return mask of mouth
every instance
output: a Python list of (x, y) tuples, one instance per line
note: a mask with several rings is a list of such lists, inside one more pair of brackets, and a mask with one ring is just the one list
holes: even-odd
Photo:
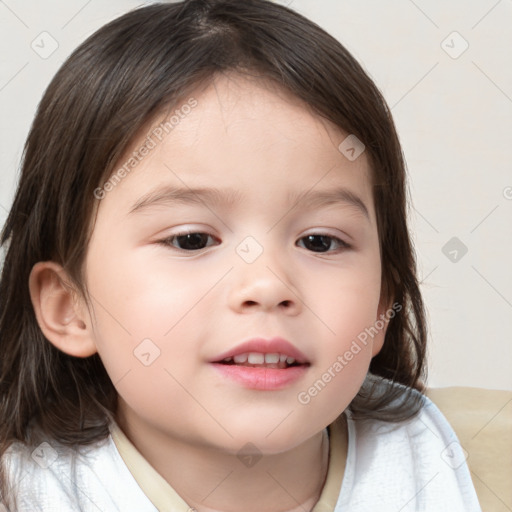
[(267, 391), (281, 390), (289, 387), (304, 377), (311, 364), (305, 355), (293, 344), (282, 338), (265, 339), (261, 338), (253, 338), (219, 355), (211, 361), (212, 365), (221, 376), (248, 389)]
[(210, 362), (219, 364), (244, 366), (251, 367), (262, 367), (278, 369), (285, 369), (291, 366), (304, 365), (309, 365), (308, 358), (295, 345), (284, 339), (279, 337), (275, 337), (270, 339), (260, 338), (252, 338), (225, 352), (210, 360)]
[(280, 353), (271, 353), (249, 352), (227, 357), (220, 361), (215, 361), (215, 363), (224, 365), (245, 367), (250, 368), (262, 368), (284, 370), (288, 368), (300, 366), (309, 366), (309, 363), (303, 363), (298, 361), (293, 357), (289, 355)]

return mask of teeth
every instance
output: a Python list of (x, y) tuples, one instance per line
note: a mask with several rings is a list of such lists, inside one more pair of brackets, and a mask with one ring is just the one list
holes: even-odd
[(265, 355), (262, 353), (249, 353), (248, 356), (248, 363), (251, 364), (263, 364), (265, 361)]
[(296, 362), (293, 357), (277, 353), (266, 353), (252, 352), (250, 353), (245, 353), (236, 355), (232, 357), (228, 357), (222, 360), (226, 363), (242, 364), (247, 363), (252, 365), (273, 364), (281, 364), (286, 363), (290, 365)]
[(272, 354), (265, 354), (264, 359), (265, 359), (265, 363), (278, 363), (280, 359), (279, 354), (275, 353), (270, 353)]

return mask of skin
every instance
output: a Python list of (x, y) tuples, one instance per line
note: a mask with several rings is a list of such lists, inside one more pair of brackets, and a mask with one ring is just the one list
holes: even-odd
[[(91, 304), (69, 292), (67, 273), (54, 261), (35, 264), (29, 281), (37, 320), (49, 341), (68, 354), (84, 357), (98, 352), (121, 398), (116, 420), (134, 445), (190, 506), (200, 511), (287, 511), (310, 510), (318, 499), (327, 473), (322, 430), (343, 412), (360, 389), (372, 358), (382, 349), (385, 327), (307, 404), (298, 402), (297, 394), (308, 389), (390, 305), (381, 300), (381, 261), (369, 166), (365, 153), (352, 162), (337, 149), (348, 134), (311, 111), (305, 104), (269, 83), (237, 75), (217, 75), (214, 82), (193, 94), (199, 104), (101, 201), (84, 265)], [(250, 390), (219, 375), (209, 362), (218, 355), (255, 336), (286, 338), (306, 355), (311, 365), (301, 378), (284, 389), (274, 391)], [(235, 188), (243, 199), (213, 206), (160, 203), (129, 214), (132, 205), (156, 186)], [(307, 209), (287, 203), (287, 193), (326, 190), (342, 185), (365, 202), (369, 217), (347, 202)], [(186, 230), (213, 235), (205, 249), (186, 252), (173, 236)], [(262, 247), (263, 253), (251, 264), (243, 260), (235, 249), (249, 235)], [(148, 337), (161, 354), (147, 367), (134, 356), (134, 350)], [(336, 238), (328, 239), (328, 252), (315, 252), (303, 237), (313, 234), (336, 237), (351, 245), (347, 248), (336, 244)], [(248, 441), (256, 446), (262, 457), (252, 468), (242, 465), (236, 454)], [(129, 150), (127, 156), (145, 141), (145, 131)]]

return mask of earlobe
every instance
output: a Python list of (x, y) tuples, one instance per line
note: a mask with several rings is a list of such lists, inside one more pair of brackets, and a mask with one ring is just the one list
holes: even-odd
[(96, 353), (96, 348), (92, 334), (90, 319), (81, 301), (76, 299), (77, 295), (70, 285), (71, 281), (62, 266), (54, 262), (47, 261), (36, 263), (31, 271), (29, 279), (29, 290), (37, 321), (45, 337), (57, 348), (63, 352), (76, 357), (87, 357)]

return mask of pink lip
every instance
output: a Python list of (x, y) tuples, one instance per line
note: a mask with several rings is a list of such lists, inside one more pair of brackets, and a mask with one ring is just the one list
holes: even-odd
[(298, 349), (285, 339), (277, 337), (271, 339), (257, 338), (251, 339), (217, 356), (209, 362), (220, 362), (229, 357), (233, 357), (237, 355), (251, 352), (268, 353), (280, 353), (294, 358), (298, 364), (304, 364), (308, 363), (307, 357)]
[[(251, 389), (269, 391), (283, 389), (302, 377), (310, 365), (306, 356), (298, 349), (289, 342), (282, 338), (276, 337), (271, 339), (257, 338), (251, 339), (219, 355), (210, 361), (215, 369), (223, 376), (231, 379), (245, 387)], [(293, 366), (283, 369), (221, 364), (224, 359), (249, 352), (268, 353), (277, 353), (293, 357), (299, 366)]]
[(259, 367), (252, 367), (233, 365), (227, 365), (219, 363), (212, 363), (212, 366), (223, 376), (231, 379), (245, 387), (250, 389), (270, 391), (282, 389), (290, 385), (295, 381), (302, 377), (308, 369), (308, 365), (294, 366), (284, 369), (275, 369)]

